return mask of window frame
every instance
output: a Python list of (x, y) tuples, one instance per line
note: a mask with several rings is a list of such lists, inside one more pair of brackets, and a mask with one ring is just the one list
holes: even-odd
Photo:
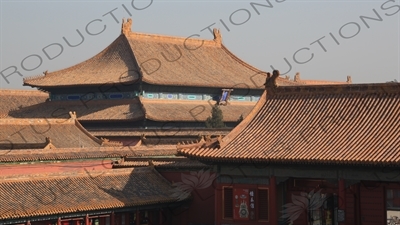
[[(222, 218), (224, 220), (233, 220), (233, 186), (223, 186), (222, 189)], [(231, 211), (232, 209), (232, 217), (225, 217), (225, 208), (226, 210), (225, 201), (225, 189), (231, 189), (232, 193), (232, 197), (231, 195), (232, 201), (231, 199), (232, 203), (232, 207), (231, 205), (232, 208)]]

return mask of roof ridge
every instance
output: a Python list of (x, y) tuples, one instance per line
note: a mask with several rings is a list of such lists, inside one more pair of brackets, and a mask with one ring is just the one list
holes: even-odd
[(7, 94), (9, 95), (14, 94), (12, 95), (32, 96), (32, 94), (37, 94), (39, 96), (48, 96), (48, 93), (38, 90), (28, 90), (10, 89), (0, 89), (0, 94)]
[(60, 124), (62, 121), (62, 124), (69, 123), (70, 125), (74, 122), (69, 119), (63, 119), (43, 118), (16, 118), (8, 117), (6, 118), (0, 119), (0, 125), (8, 125), (12, 124), (25, 125), (31, 125), (32, 123), (39, 124), (45, 124), (43, 123), (50, 124)]
[(139, 172), (144, 172), (143, 169), (135, 168), (125, 168), (123, 169), (114, 170), (110, 169), (94, 170), (95, 171), (82, 170), (84, 171), (78, 170), (57, 172), (39, 173), (31, 173), (24, 175), (19, 174), (7, 175), (4, 176), (0, 175), (1, 183), (6, 182), (19, 182), (37, 180), (45, 180), (65, 178), (76, 177), (80, 177), (91, 176), (89, 177), (98, 176), (104, 176), (102, 175), (108, 176), (117, 174), (118, 175), (128, 174), (134, 172), (132, 171)]
[(337, 81), (319, 80), (308, 80), (306, 79), (304, 80), (300, 78), (300, 74), (301, 73), (297, 72), (294, 77), (294, 78), (293, 82), (301, 84), (304, 84), (309, 85), (314, 83), (319, 84), (350, 84), (352, 83), (352, 79), (351, 76), (347, 76), (347, 80), (345, 81)]
[(313, 85), (309, 85), (287, 86), (281, 86), (274, 88), (266, 88), (269, 90), (268, 95), (290, 95), (297, 94), (295, 95), (302, 94), (334, 94), (355, 93), (359, 94), (376, 93), (400, 93), (400, 83), (373, 83), (351, 84), (335, 84)]
[(177, 43), (182, 44), (186, 46), (188, 44), (193, 44), (201, 42), (201, 46), (218, 47), (220, 47), (219, 43), (214, 39), (200, 39), (185, 37), (175, 36), (169, 35), (153, 34), (137, 32), (129, 32), (131, 33), (124, 35), (127, 37), (125, 38), (139, 39), (143, 41), (145, 39), (146, 41), (161, 42)]
[[(73, 117), (72, 115), (70, 120), (74, 120), (74, 123), (77, 128), (85, 134), (91, 139), (100, 145), (102, 145), (104, 141), (101, 140), (94, 136), (83, 127), (77, 119), (76, 114), (74, 111), (74, 115)], [(71, 115), (71, 112), (70, 113)]]
[(221, 47), (224, 51), (236, 61), (242, 65), (256, 72), (265, 73), (266, 76), (266, 72), (259, 69), (249, 64), (242, 60), (238, 57), (222, 44)]
[(260, 108), (265, 104), (267, 97), (267, 93), (268, 92), (264, 91), (259, 100), (252, 110), (236, 127), (232, 129), (232, 131), (225, 136), (222, 140), (222, 141), (224, 144), (224, 146), (236, 137), (253, 119), (257, 114), (258, 113)]

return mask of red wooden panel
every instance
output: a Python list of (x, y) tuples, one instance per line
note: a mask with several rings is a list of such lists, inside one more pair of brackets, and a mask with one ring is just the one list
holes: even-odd
[(382, 225), (386, 224), (386, 218), (384, 202), (384, 191), (383, 187), (375, 187), (371, 188), (369, 187), (361, 186), (360, 191), (360, 202), (361, 224), (364, 225)]
[(352, 191), (351, 190), (347, 190), (346, 195), (346, 223), (349, 224), (356, 224), (355, 219), (356, 201), (355, 197)]
[(268, 220), (268, 203), (269, 205), (268, 196), (268, 189), (258, 189), (258, 219), (261, 220)]
[(233, 218), (233, 188), (224, 187), (223, 192), (223, 198), (224, 196), (223, 203), (223, 214), (224, 218)]

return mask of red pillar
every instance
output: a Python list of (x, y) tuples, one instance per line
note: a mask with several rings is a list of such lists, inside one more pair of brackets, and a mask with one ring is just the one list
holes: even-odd
[[(338, 202), (339, 206), (338, 205), (339, 210), (343, 210), (345, 213), (346, 216), (346, 193), (345, 180), (341, 178), (339, 180), (339, 198)], [(346, 221), (338, 223), (341, 225), (345, 225), (347, 223), (345, 222)]]
[(26, 225), (31, 225), (30, 221), (28, 220), (26, 223)]
[(136, 225), (140, 225), (140, 214), (138, 209), (136, 212)]
[(116, 213), (112, 212), (110, 218), (110, 225), (115, 225), (115, 214)]
[(270, 179), (269, 189), (270, 193), (270, 204), (269, 206), (270, 210), (269, 219), (270, 223), (268, 224), (274, 225), (278, 224), (278, 218), (277, 199), (277, 189), (276, 178), (275, 176), (271, 176)]
[(89, 222), (89, 218), (88, 213), (85, 218), (85, 225), (90, 225)]
[(214, 189), (214, 201), (215, 213), (215, 217), (216, 225), (220, 225), (221, 223), (222, 214), (221, 211), (221, 207), (219, 205), (219, 201), (222, 201), (222, 195), (219, 194), (222, 192), (222, 186), (218, 184), (217, 188)]
[(356, 194), (355, 205), (355, 225), (360, 225), (361, 223), (361, 214), (360, 209), (361, 211), (360, 200), (360, 185), (359, 183), (354, 185)]
[(159, 212), (159, 223), (160, 225), (163, 224), (163, 218), (162, 209), (160, 209)]
[(61, 225), (61, 218), (59, 217), (58, 216), (57, 225)]

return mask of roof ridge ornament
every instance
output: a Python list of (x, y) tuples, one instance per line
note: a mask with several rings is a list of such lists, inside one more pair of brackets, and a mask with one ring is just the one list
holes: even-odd
[(213, 30), (214, 40), (217, 44), (221, 45), (222, 43), (222, 37), (219, 29), (215, 28)]
[(45, 140), (46, 140), (45, 142), (46, 146), (42, 149), (56, 149), (56, 148), (53, 144), (50, 137), (46, 137)]
[(72, 120), (76, 120), (77, 118), (76, 112), (74, 111), (72, 112), (71, 110), (69, 113), (71, 121)]
[(352, 84), (352, 77), (351, 76), (347, 76), (347, 83)]
[(298, 73), (297, 71), (294, 77), (294, 82), (299, 82), (301, 80), (300, 75), (299, 71)]
[(130, 19), (129, 17), (126, 21), (125, 18), (123, 18), (122, 21), (121, 34), (123, 34), (127, 35), (131, 33), (132, 21), (131, 17)]
[(272, 75), (271, 77), (271, 73), (267, 72), (267, 76), (265, 84), (264, 84), (266, 89), (272, 88), (276, 88), (278, 86), (277, 83), (277, 79), (280, 75), (280, 74), (279, 70), (274, 70)]

